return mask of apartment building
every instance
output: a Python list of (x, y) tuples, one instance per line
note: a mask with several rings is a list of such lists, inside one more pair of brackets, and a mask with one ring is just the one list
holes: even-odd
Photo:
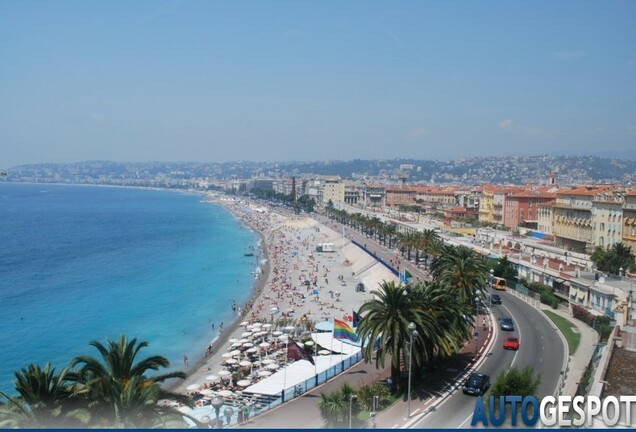
[[(553, 231), (555, 238), (556, 246), (571, 250), (590, 251), (600, 242), (600, 238), (604, 237), (604, 246), (606, 241), (606, 236), (600, 234), (601, 227), (600, 223), (604, 222), (602, 230), (608, 230), (607, 217), (612, 216), (612, 223), (618, 207), (612, 204), (603, 205), (610, 200), (603, 198), (610, 190), (610, 186), (601, 186), (595, 187), (588, 186), (584, 187), (574, 187), (567, 189), (561, 189), (556, 195), (556, 199), (553, 205)], [(595, 229), (594, 222), (598, 223)], [(611, 233), (614, 239), (616, 234)], [(613, 224), (612, 229), (616, 229)]]
[(442, 207), (454, 206), (456, 202), (455, 191), (453, 188), (442, 188), (420, 187), (415, 187), (415, 198), (413, 199), (432, 205)]
[(624, 196), (623, 212), (622, 241), (628, 246), (632, 248), (632, 252), (636, 252), (636, 191), (628, 191)]
[(605, 249), (609, 248), (613, 245), (622, 241), (623, 215), (623, 194), (602, 193), (604, 194), (597, 195), (593, 201), (592, 214), (593, 231), (592, 234), (592, 242), (594, 247), (598, 246)]
[(494, 223), (494, 195), (495, 189), (492, 187), (484, 186), (480, 200), (478, 213), (479, 221), (489, 223)]
[(537, 214), (537, 231), (543, 234), (549, 235), (553, 235), (553, 209), (552, 205), (554, 202), (552, 199), (551, 201), (538, 205)]
[(370, 207), (381, 208), (385, 206), (386, 202), (386, 191), (384, 186), (365, 185), (359, 188), (360, 198), (360, 203), (365, 206)]
[(343, 203), (345, 196), (345, 186), (342, 180), (339, 176), (334, 176), (332, 177), (325, 177), (321, 179), (322, 193), (322, 203), (326, 204), (330, 201), (334, 203)]
[(555, 196), (555, 192), (542, 188), (538, 189), (533, 189), (509, 194), (505, 196), (505, 205), (503, 208), (503, 225), (510, 228), (514, 228), (520, 226), (530, 226), (535, 229), (538, 225), (539, 209), (540, 205), (553, 201)]
[(391, 207), (409, 205), (416, 205), (415, 198), (417, 193), (415, 189), (411, 188), (387, 187), (385, 191), (385, 199), (386, 205)]

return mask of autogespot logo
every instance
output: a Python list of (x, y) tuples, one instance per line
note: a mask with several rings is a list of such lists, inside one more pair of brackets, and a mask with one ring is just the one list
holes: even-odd
[(509, 413), (511, 426), (516, 426), (519, 416), (525, 426), (535, 426), (539, 419), (543, 426), (549, 427), (554, 426), (564, 427), (573, 426), (592, 426), (594, 420), (599, 420), (606, 426), (616, 426), (622, 415), (626, 424), (631, 425), (631, 404), (636, 401), (636, 396), (608, 396), (602, 399), (594, 396), (574, 396), (544, 397), (540, 402), (533, 396), (502, 396), (496, 404), (494, 396), (490, 396), (487, 409), (481, 396), (476, 401), (472, 419), (471, 426), (481, 425), (485, 427), (503, 425)]

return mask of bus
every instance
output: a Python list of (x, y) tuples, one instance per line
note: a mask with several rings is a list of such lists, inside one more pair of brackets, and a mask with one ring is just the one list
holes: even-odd
[(498, 277), (493, 277), (492, 280), (492, 288), (496, 290), (505, 291), (507, 290), (507, 283), (506, 279)]

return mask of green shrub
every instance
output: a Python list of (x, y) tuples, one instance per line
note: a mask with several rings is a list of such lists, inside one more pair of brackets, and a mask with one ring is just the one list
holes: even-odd
[(369, 411), (372, 409), (373, 400), (373, 396), (379, 396), (378, 406), (377, 409), (379, 410), (387, 406), (390, 402), (390, 393), (388, 388), (385, 384), (379, 383), (369, 385), (365, 385), (357, 389), (358, 401), (362, 409)]

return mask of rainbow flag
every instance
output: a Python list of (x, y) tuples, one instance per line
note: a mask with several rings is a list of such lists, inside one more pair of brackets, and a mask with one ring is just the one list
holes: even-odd
[(334, 318), (334, 330), (333, 332), (334, 338), (343, 340), (344, 339), (354, 342), (358, 342), (358, 336), (346, 322)]

